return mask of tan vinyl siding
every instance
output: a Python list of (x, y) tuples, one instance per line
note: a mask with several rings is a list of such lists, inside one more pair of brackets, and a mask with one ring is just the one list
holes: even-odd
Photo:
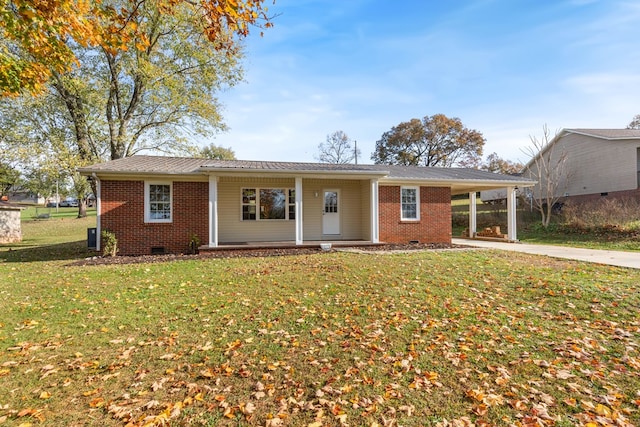
[[(303, 240), (350, 240), (363, 239), (363, 229), (368, 231), (368, 189), (369, 181), (351, 180), (337, 180), (303, 179)], [(295, 241), (295, 220), (259, 220), (241, 221), (241, 192), (243, 188), (295, 188), (295, 178), (243, 178), (221, 177), (218, 183), (218, 215), (219, 241), (225, 243), (271, 241)], [(323, 193), (329, 189), (336, 189), (340, 191), (340, 213), (341, 235), (322, 236)], [(367, 221), (364, 225), (361, 221)]]
[[(355, 180), (334, 180), (304, 179), (303, 184), (303, 217), (304, 225), (303, 236), (304, 240), (354, 240), (363, 238), (361, 225), (362, 217), (362, 200), (361, 181)], [(340, 235), (323, 236), (322, 231), (323, 197), (325, 190), (339, 190), (340, 194), (339, 198), (340, 230)], [(314, 197), (317, 191), (318, 197)]]
[(218, 215), (219, 241), (227, 243), (240, 242), (285, 241), (295, 240), (295, 220), (264, 220), (242, 221), (241, 214), (241, 192), (243, 188), (295, 188), (295, 179), (273, 179), (266, 178), (252, 179), (221, 177), (218, 186)]
[(371, 240), (371, 208), (370, 204), (371, 196), (371, 181), (361, 181), (361, 222), (361, 233), (362, 239), (367, 240)]

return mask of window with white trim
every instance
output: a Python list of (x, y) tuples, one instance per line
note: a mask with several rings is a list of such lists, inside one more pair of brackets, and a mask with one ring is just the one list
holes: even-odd
[(172, 183), (168, 182), (145, 182), (145, 222), (172, 222)]
[(277, 188), (244, 188), (242, 191), (242, 220), (295, 220), (295, 189)]
[(420, 219), (420, 212), (419, 187), (401, 187), (401, 220), (407, 220), (414, 221)]

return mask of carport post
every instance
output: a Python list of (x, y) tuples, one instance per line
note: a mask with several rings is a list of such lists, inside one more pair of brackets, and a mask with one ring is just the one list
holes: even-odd
[(470, 192), (469, 195), (469, 234), (467, 237), (473, 238), (476, 234), (477, 230), (477, 215), (476, 202), (477, 192)]
[(517, 241), (517, 235), (516, 212), (517, 206), (516, 193), (517, 187), (507, 187), (507, 213), (508, 217), (507, 228), (507, 237), (509, 241)]
[(303, 198), (302, 177), (295, 177), (295, 225), (296, 245), (303, 245)]
[(209, 247), (217, 247), (218, 245), (218, 177), (211, 175), (209, 177)]

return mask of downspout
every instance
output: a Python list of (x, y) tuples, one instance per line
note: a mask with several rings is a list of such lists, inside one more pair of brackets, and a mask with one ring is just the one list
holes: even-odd
[(96, 251), (100, 252), (101, 234), (101, 181), (97, 176), (95, 172), (91, 174), (96, 183)]

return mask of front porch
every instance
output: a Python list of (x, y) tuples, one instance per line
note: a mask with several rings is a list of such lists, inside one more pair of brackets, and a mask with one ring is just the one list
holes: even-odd
[(385, 244), (385, 243), (362, 240), (319, 240), (317, 241), (308, 241), (298, 244), (294, 241), (281, 241), (259, 242), (224, 242), (220, 243), (216, 246), (203, 245), (199, 247), (199, 252), (207, 252), (231, 250), (244, 250), (267, 249), (280, 249), (303, 248), (316, 248), (320, 249), (322, 244), (330, 244), (332, 248), (344, 248), (359, 247), (380, 246)]

